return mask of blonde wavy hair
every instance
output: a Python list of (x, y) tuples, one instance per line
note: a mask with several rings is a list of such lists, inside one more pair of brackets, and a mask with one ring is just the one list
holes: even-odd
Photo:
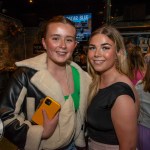
[[(119, 72), (123, 74), (128, 75), (128, 69), (127, 56), (126, 52), (123, 38), (118, 30), (114, 27), (110, 25), (106, 25), (106, 24), (96, 30), (92, 33), (90, 38), (89, 41), (89, 43), (92, 38), (92, 37), (98, 34), (103, 34), (110, 38), (115, 44), (116, 48), (116, 52), (117, 58), (116, 68), (118, 71)], [(94, 69), (89, 60), (88, 58), (87, 62), (87, 66), (88, 72), (91, 76), (93, 80), (90, 86), (89, 99), (89, 104), (94, 96), (95, 96), (99, 89), (100, 76), (99, 75)]]

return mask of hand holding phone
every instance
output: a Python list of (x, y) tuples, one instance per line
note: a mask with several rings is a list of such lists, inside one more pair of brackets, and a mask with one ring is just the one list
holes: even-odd
[(40, 138), (45, 139), (46, 139), (52, 136), (57, 126), (59, 118), (59, 112), (56, 114), (52, 120), (49, 120), (49, 119), (45, 110), (42, 111), (43, 115), (43, 130), (42, 137)]
[(48, 118), (51, 119), (53, 118), (60, 109), (61, 108), (60, 104), (50, 97), (47, 96), (42, 102), (42, 104), (38, 107), (36, 111), (32, 117), (32, 121), (37, 124), (42, 125), (43, 125), (43, 117), (42, 110), (45, 110), (47, 115), (48, 115)]

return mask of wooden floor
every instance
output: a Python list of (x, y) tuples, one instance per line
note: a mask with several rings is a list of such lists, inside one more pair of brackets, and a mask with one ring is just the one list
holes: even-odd
[(0, 139), (0, 150), (17, 150), (19, 149), (5, 138), (4, 137)]

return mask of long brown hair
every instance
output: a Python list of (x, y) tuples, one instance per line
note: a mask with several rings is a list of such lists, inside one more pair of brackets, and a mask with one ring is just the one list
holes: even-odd
[(143, 72), (145, 69), (145, 64), (143, 55), (140, 47), (138, 46), (136, 46), (134, 47), (128, 51), (128, 59), (129, 71), (129, 75), (130, 79), (134, 79), (136, 76), (136, 71), (140, 71), (142, 75), (143, 73)]
[(144, 91), (146, 92), (150, 92), (150, 60), (147, 65), (147, 67), (145, 75), (143, 79), (143, 82), (142, 82), (144, 85)]

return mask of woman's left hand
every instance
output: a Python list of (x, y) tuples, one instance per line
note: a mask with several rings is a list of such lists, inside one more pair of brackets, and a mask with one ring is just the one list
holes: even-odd
[(48, 116), (45, 110), (42, 111), (43, 117), (43, 125), (44, 131), (43, 129), (42, 139), (46, 139), (50, 137), (50, 135), (51, 137), (54, 132), (56, 128), (58, 123), (59, 113), (56, 114), (54, 118), (50, 120), (48, 117)]

